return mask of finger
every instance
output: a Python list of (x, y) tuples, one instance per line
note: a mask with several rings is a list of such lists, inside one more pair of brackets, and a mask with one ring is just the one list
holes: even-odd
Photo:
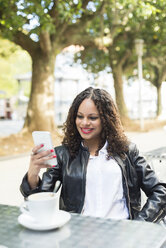
[(41, 162), (43, 161), (38, 162), (40, 161), (37, 162), (39, 163), (33, 164), (33, 166), (38, 168), (39, 170), (45, 168), (43, 169), (47, 168), (45, 169), (49, 168), (52, 168), (52, 166), (46, 163)]
[(38, 159), (45, 157), (52, 156), (53, 156), (53, 154), (54, 150), (52, 148), (51, 150), (43, 151), (36, 154), (35, 153), (35, 158)]
[(57, 157), (55, 156), (57, 155), (52, 155), (52, 152), (49, 156), (49, 154), (47, 154), (44, 156), (40, 156), (40, 154), (35, 154), (37, 155), (32, 156), (31, 161), (32, 159), (33, 163), (37, 165), (38, 164), (46, 163), (48, 159), (49, 160)]
[(48, 164), (45, 164), (41, 163), (43, 164), (37, 165), (41, 168), (40, 169), (46, 168), (47, 169), (48, 168), (52, 168), (52, 166)]
[(51, 156), (46, 156), (36, 159), (36, 164), (46, 164), (48, 160), (52, 159), (56, 157), (56, 155), (49, 155)]
[(44, 145), (45, 144), (41, 144), (36, 146), (32, 149), (32, 151), (35, 155), (41, 147), (42, 148)]

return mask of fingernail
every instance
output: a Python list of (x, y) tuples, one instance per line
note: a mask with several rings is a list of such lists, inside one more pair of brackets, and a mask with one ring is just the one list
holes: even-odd
[(52, 150), (51, 148), (50, 152), (54, 152), (53, 148)]
[(39, 145), (42, 147), (45, 145), (43, 144)]
[(56, 158), (56, 155), (54, 155), (53, 158)]

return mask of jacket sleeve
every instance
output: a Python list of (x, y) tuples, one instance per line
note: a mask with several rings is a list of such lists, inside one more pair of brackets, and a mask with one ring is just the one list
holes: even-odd
[(140, 188), (143, 190), (147, 197), (147, 200), (141, 211), (140, 211), (138, 215), (137, 220), (141, 220), (153, 222), (157, 222), (161, 220), (166, 214), (166, 183), (159, 181), (155, 173), (151, 168), (143, 156), (140, 155), (136, 145), (134, 145), (134, 146), (131, 153), (130, 151), (130, 157), (135, 167), (138, 177)]
[[(47, 170), (47, 171), (43, 173), (42, 178), (43, 179), (39, 178), (39, 182), (38, 186), (34, 189), (31, 189), (31, 188), (28, 181), (27, 176), (27, 172), (23, 178), (22, 182), (20, 186), (20, 190), (24, 197), (26, 197), (30, 195), (31, 194), (39, 192), (50, 191), (50, 192), (54, 190), (55, 186), (55, 184), (57, 181), (61, 181), (62, 176), (61, 175), (61, 164), (59, 160), (57, 164), (55, 167), (48, 169)], [(57, 155), (57, 159), (58, 161), (58, 157)]]

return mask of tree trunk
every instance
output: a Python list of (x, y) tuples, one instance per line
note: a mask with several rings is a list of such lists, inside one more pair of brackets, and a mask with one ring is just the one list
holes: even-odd
[(162, 109), (161, 98), (161, 84), (158, 84), (157, 91), (157, 110), (156, 115), (158, 118), (161, 114)]
[(27, 111), (27, 114), (24, 126), (24, 131), (32, 132), (34, 130), (46, 130), (51, 131), (55, 130), (55, 125), (54, 118), (55, 120), (54, 99), (54, 82), (55, 84), (54, 75), (54, 70), (56, 54), (54, 52), (50, 53), (44, 54), (40, 50), (40, 52), (33, 54), (32, 63), (32, 86), (30, 98)]
[(126, 119), (127, 120), (129, 119), (128, 117), (128, 113), (126, 105), (124, 100), (123, 87), (122, 70), (120, 67), (121, 66), (116, 66), (116, 68), (115, 69), (112, 65), (112, 70), (114, 81), (115, 94), (117, 107), (118, 107), (121, 118), (122, 123), (124, 123)]

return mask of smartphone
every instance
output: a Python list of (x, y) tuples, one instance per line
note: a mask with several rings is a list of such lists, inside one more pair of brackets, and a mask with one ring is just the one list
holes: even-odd
[[(52, 142), (52, 140), (50, 132), (46, 131), (33, 131), (32, 134), (33, 139), (35, 146), (38, 145), (39, 145), (43, 144), (44, 146), (39, 149), (38, 152), (45, 151), (53, 149), (54, 150), (54, 148)], [(48, 160), (44, 163), (46, 164), (50, 164), (49, 165), (53, 166), (57, 165), (57, 158), (53, 158)], [(55, 152), (52, 152), (52, 155), (56, 155)]]

